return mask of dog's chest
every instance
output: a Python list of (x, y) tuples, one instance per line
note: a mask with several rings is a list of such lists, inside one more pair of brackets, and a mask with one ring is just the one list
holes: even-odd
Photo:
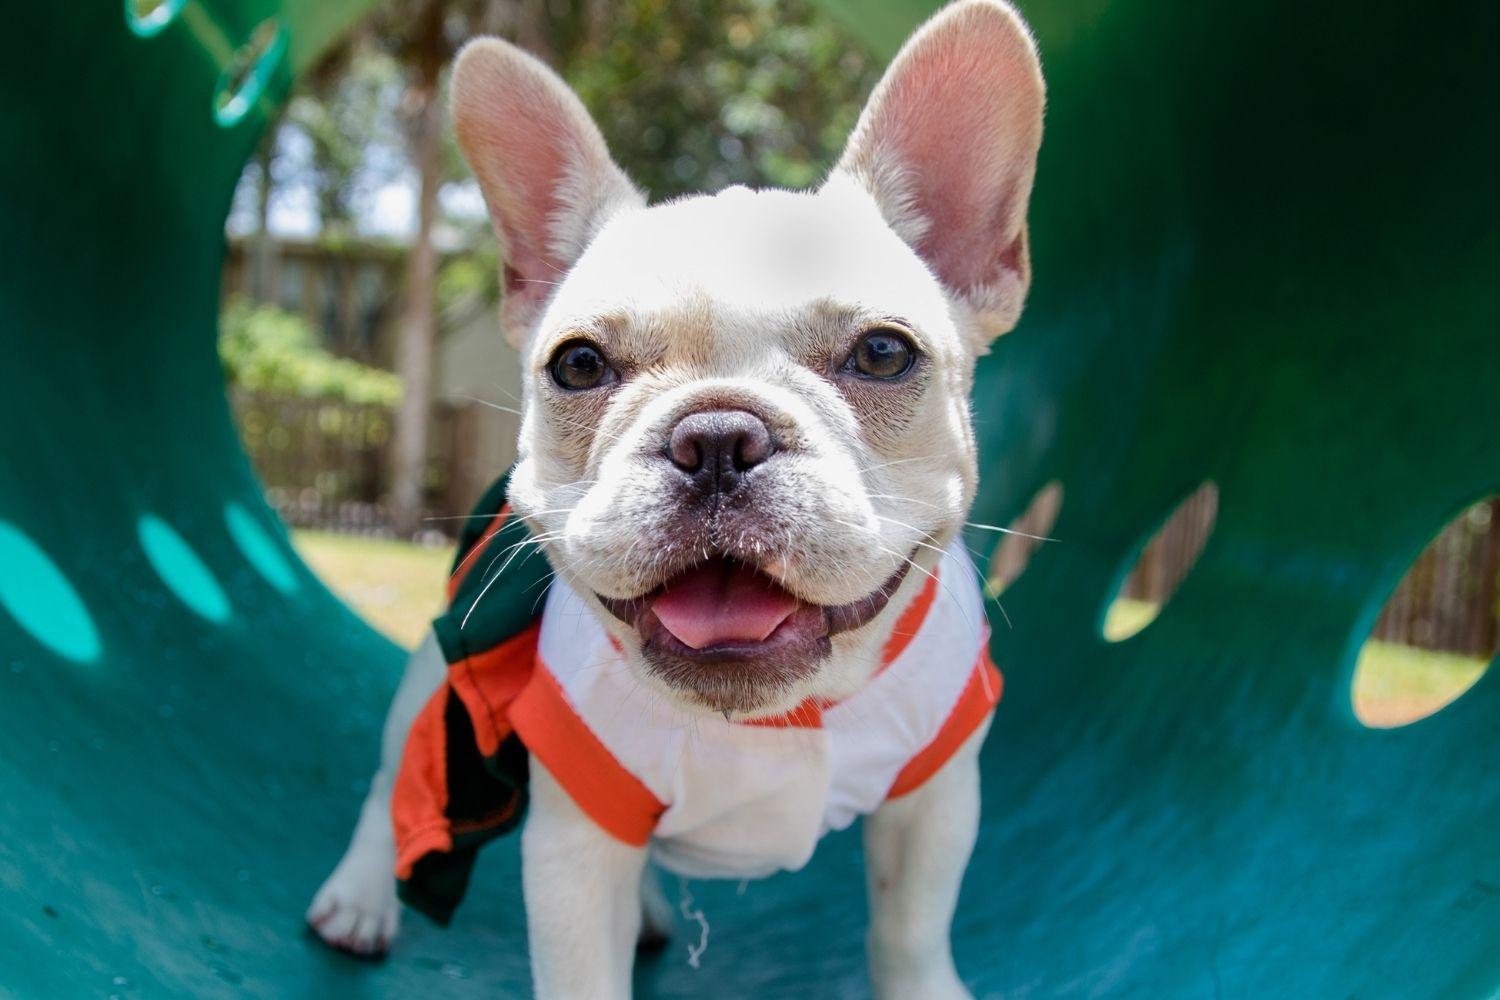
[(586, 800), (610, 797), (656, 807), (650, 842), (653, 857), (666, 869), (689, 877), (756, 878), (805, 865), (822, 835), (878, 808), (915, 763), (936, 767), (942, 761), (924, 760), (968, 700), (982, 699), (985, 715), (999, 693), (983, 654), (987, 632), (974, 570), (962, 552), (949, 551), (937, 572), (941, 581), (916, 633), (864, 689), (834, 706), (805, 707), (771, 723), (746, 723), (684, 713), (642, 685), (575, 594), (559, 583), (550, 592), (541, 632), (538, 668), (553, 675), (570, 711), (608, 756), (592, 755), (586, 775), (556, 775), (585, 811), (596, 817), (618, 803)]

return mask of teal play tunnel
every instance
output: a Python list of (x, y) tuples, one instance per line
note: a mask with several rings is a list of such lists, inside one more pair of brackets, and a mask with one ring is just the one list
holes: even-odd
[[(1500, 680), (1494, 671), (1441, 713), (1399, 730), (1364, 729), (1349, 707), (1354, 657), (1380, 606), (1421, 546), (1457, 511), (1500, 487), (1500, 8), (1476, 2), (1172, 3), (1167, 0), (1029, 0), (1051, 91), (1033, 221), (1036, 287), (1024, 322), (984, 361), (975, 396), (985, 475), (976, 521), (1005, 525), (1050, 480), (1065, 491), (1055, 536), (1008, 592), (993, 643), (1007, 689), (986, 753), (985, 822), (955, 924), (958, 966), (978, 995), (1014, 997), (1492, 997), (1500, 987)], [(25, 997), (525, 995), (528, 978), (514, 839), (481, 857), (475, 889), (448, 932), (413, 918), (390, 960), (367, 966), (323, 950), (302, 933), (301, 913), (352, 824), (400, 657), (314, 581), (263, 504), (231, 423), (214, 350), (224, 223), (234, 183), (275, 101), (364, 7), (362, 0), (175, 0), (132, 22), (119, 3), (10, 5), (0, 61), (0, 940), (0, 994)], [(637, 972), (642, 996), (863, 997), (864, 907), (857, 835), (830, 838), (808, 870), (748, 886), (692, 885), (712, 931), (698, 970), (678, 943)], [(1098, 632), (1102, 611), (1143, 540), (1204, 480), (1218, 484), (1219, 519), (1201, 559), (1162, 616), (1134, 638), (1111, 645)], [(925, 11), (920, 4), (829, 2), (886, 52)], [(235, 56), (252, 39), (260, 61)]]

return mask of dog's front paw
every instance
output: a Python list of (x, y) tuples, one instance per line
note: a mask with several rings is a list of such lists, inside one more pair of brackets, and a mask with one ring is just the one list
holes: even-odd
[(363, 850), (355, 844), (344, 857), (316, 894), (306, 914), (307, 923), (320, 939), (333, 948), (361, 957), (380, 957), (388, 951), (398, 929), (400, 910), (389, 860), (383, 851)]

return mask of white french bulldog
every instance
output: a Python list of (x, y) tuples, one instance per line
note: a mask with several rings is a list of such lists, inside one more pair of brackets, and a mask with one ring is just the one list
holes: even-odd
[[(671, 757), (665, 772), (637, 771), (661, 809), (644, 844), (613, 834), (554, 759), (531, 745), (531, 812), (522, 835), (523, 879), (536, 992), (542, 997), (627, 997), (637, 935), (664, 931), (671, 914), (647, 870), (648, 857), (687, 876), (757, 874), (801, 864), (820, 835), (863, 814), (871, 917), (868, 945), (876, 994), (891, 998), (967, 997), (950, 953), (949, 927), (979, 821), (978, 752), (998, 690), (967, 658), (953, 669), (934, 660), (983, 646), (982, 599), (958, 538), (977, 487), (969, 398), (975, 359), (1018, 320), (1030, 280), (1026, 216), (1042, 129), (1044, 87), (1035, 47), (1018, 13), (999, 0), (963, 0), (942, 10), (910, 38), (873, 94), (837, 167), (815, 192), (730, 190), (649, 206), (609, 156), (600, 133), (575, 95), (542, 63), (501, 40), (476, 39), (459, 56), (451, 89), (456, 132), (492, 213), (505, 267), (504, 331), (523, 356), (523, 418), (509, 498), (557, 573), (544, 621), (584, 609), (541, 646), (600, 636), (590, 648), (618, 669), (576, 664), (557, 686), (622, 765)], [(381, 762), (346, 854), (313, 900), (307, 920), (329, 944), (363, 954), (386, 950), (398, 925), (389, 793), (410, 724), (444, 676), (445, 663), (431, 639), (414, 654), (386, 719)], [(962, 693), (983, 689), (983, 711), (955, 729)], [(822, 715), (820, 725), (756, 725), (803, 711)], [(601, 697), (626, 710), (586, 715)]]

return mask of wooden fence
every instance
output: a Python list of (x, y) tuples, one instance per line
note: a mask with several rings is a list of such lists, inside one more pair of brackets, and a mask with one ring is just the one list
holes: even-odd
[(1197, 560), (1212, 531), (1218, 508), (1218, 491), (1214, 483), (1204, 483), (1177, 507), (1168, 520), (1146, 545), (1120, 592), (1122, 597), (1159, 604), (1165, 602), (1176, 590)]
[(1417, 559), (1387, 603), (1371, 634), (1376, 638), (1431, 649), (1450, 651), (1489, 658), (1500, 644), (1500, 523), (1500, 496), (1472, 506), (1446, 527)]
[[(1473, 505), (1441, 531), (1415, 561), (1385, 605), (1371, 633), (1373, 638), (1409, 646), (1486, 658), (1493, 656), (1500, 645), (1500, 496)], [(1195, 562), (1212, 529), (1217, 510), (1217, 494), (1209, 486), (1201, 489), (1184, 502), (1147, 546), (1121, 592), (1126, 597), (1159, 603), (1170, 597)]]
[[(384, 406), (256, 392), (231, 387), (230, 398), (244, 445), (264, 486), (267, 500), (291, 526), (360, 534), (387, 535), (392, 533), (388, 498), (391, 487), (389, 449), (394, 427), (394, 411)], [(466, 511), (484, 484), (476, 482), (477, 406), (440, 404), (434, 407), (424, 492), (424, 533), (456, 534), (463, 522), (451, 516)]]

